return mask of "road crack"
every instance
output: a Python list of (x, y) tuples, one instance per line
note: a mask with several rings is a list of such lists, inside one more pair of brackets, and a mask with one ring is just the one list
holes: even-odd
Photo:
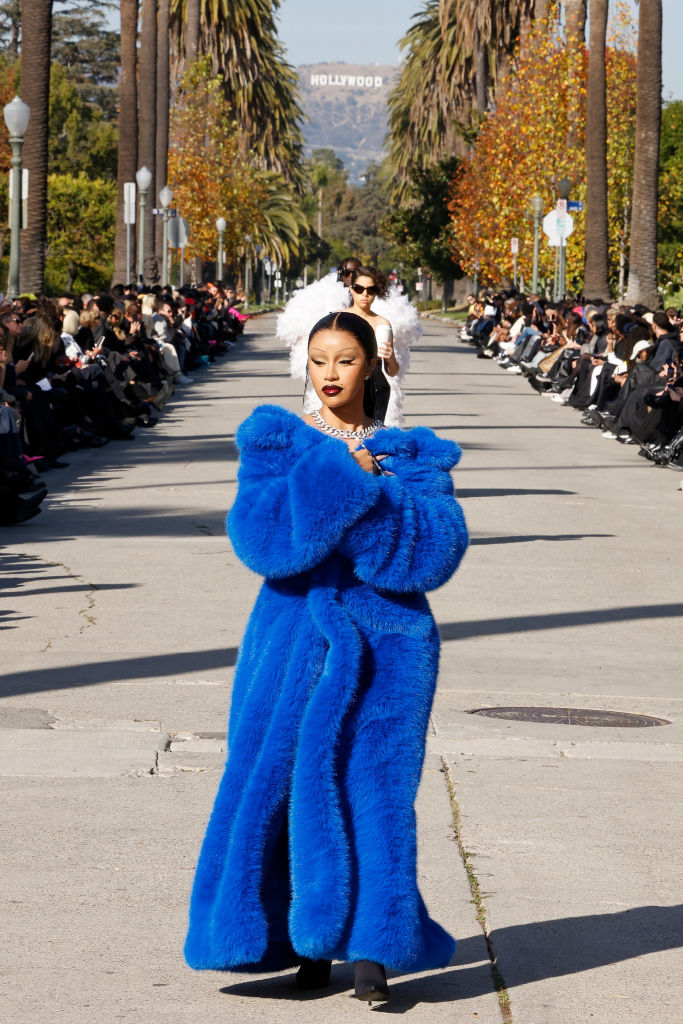
[[(80, 626), (79, 631), (79, 635), (83, 634), (85, 630), (97, 624), (97, 620), (95, 614), (96, 597), (99, 587), (91, 582), (86, 580), (80, 575), (76, 573), (64, 563), (60, 562), (50, 562), (46, 563), (52, 567), (61, 568), (66, 574), (70, 578), (77, 581), (83, 581), (90, 588), (85, 594), (86, 606), (79, 610), (77, 614), (85, 620)], [(46, 651), (51, 645), (51, 640), (45, 649)]]
[(452, 812), (454, 834), (467, 876), (478, 923), (482, 929), (488, 951), (492, 981), (497, 995), (502, 1018), (504, 1024), (514, 1024), (513, 1020), (509, 994), (496, 957), (488, 925), (485, 905), (479, 881), (471, 861), (473, 856), (465, 847), (461, 832), (461, 814), (447, 757), (443, 754), (441, 758)]

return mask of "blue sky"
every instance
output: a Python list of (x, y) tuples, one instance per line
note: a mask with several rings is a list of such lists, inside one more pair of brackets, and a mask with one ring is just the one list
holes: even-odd
[[(375, 0), (366, 0), (363, 5), (332, 4), (319, 0), (282, 0), (279, 16), (280, 37), (287, 50), (289, 62), (295, 66), (328, 61), (344, 61), (350, 63), (394, 64), (400, 61), (399, 40), (409, 28), (412, 15), (422, 8), (421, 0), (392, 0), (391, 5)], [(665, 99), (683, 99), (683, 62), (680, 55), (680, 43), (683, 36), (683, 7), (680, 0), (663, 0), (663, 93)]]

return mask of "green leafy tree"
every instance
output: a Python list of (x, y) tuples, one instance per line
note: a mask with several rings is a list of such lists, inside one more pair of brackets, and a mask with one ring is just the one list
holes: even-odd
[(330, 230), (333, 246), (340, 259), (352, 253), (364, 261), (375, 265), (387, 267), (394, 262), (395, 253), (391, 239), (382, 229), (381, 224), (389, 203), (387, 186), (381, 172), (381, 165), (372, 162), (366, 169), (359, 185), (348, 185), (337, 208), (336, 214), (330, 225)]
[(414, 271), (421, 266), (427, 268), (440, 283), (462, 277), (462, 270), (453, 257), (451, 223), (448, 204), (458, 161), (454, 158), (449, 158), (427, 168), (413, 170), (407, 192), (406, 201), (389, 213), (381, 223), (381, 228), (395, 243), (399, 262), (407, 269)]
[(120, 56), (119, 34), (108, 27), (107, 14), (118, 6), (109, 0), (59, 0), (54, 4), (53, 19), (52, 60), (63, 68), (85, 102), (98, 110), (103, 121), (115, 121), (117, 114), (117, 95), (116, 88), (119, 76)]
[(116, 182), (90, 178), (82, 173), (76, 176), (52, 173), (48, 178), (48, 234), (46, 280), (47, 288), (52, 292), (79, 290), (97, 290), (108, 286), (112, 276), (115, 221)]
[(661, 169), (659, 181), (659, 266), (664, 279), (680, 288), (683, 278), (683, 101), (673, 101), (664, 106), (662, 116), (661, 149)]
[(233, 112), (224, 95), (220, 78), (212, 75), (208, 58), (199, 58), (182, 78), (180, 94), (172, 116), (169, 161), (169, 181), (174, 193), (174, 202), (191, 225), (191, 238), (186, 255), (204, 260), (215, 260), (217, 247), (216, 216), (223, 215), (227, 223), (223, 241), (227, 262), (236, 266), (242, 256), (248, 235), (252, 246), (261, 245), (263, 255), (271, 256), (278, 262), (288, 263), (300, 254), (306, 234), (306, 221), (298, 196), (282, 176), (263, 171), (253, 159), (246, 136), (235, 121)]
[(48, 169), (50, 173), (72, 174), (77, 175), (82, 173), (91, 178), (116, 179), (116, 171), (118, 132), (116, 124), (106, 120), (100, 109), (86, 101), (67, 71), (60, 64), (52, 63), (50, 89), (49, 143)]

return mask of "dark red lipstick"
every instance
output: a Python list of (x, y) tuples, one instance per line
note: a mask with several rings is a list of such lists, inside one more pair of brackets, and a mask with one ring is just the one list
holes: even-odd
[(327, 386), (322, 389), (325, 394), (331, 397), (339, 394), (342, 390), (342, 388), (337, 386)]

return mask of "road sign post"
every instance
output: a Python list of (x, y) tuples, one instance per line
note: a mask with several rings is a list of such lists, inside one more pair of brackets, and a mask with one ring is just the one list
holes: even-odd
[(170, 220), (168, 226), (168, 239), (170, 247), (179, 250), (180, 272), (180, 277), (179, 286), (182, 287), (184, 283), (184, 250), (190, 239), (190, 226), (186, 219), (179, 216)]
[(549, 240), (549, 245), (556, 247), (555, 264), (554, 300), (558, 301), (564, 294), (565, 289), (566, 257), (566, 240), (574, 231), (574, 222), (572, 216), (566, 212), (567, 200), (558, 200), (557, 207), (543, 218), (543, 230)]
[(126, 226), (126, 283), (130, 283), (131, 279), (131, 236), (132, 226), (136, 221), (136, 186), (135, 182), (126, 182), (124, 185), (124, 223)]
[(513, 283), (515, 290), (517, 287), (518, 258), (519, 248), (519, 241), (518, 237), (513, 237), (511, 240), (511, 251), (513, 255)]

